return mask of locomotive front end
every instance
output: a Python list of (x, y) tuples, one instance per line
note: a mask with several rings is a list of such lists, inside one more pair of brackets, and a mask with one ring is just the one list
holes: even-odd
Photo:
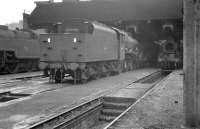
[(172, 70), (180, 67), (181, 61), (179, 48), (178, 43), (177, 43), (173, 41), (163, 41), (161, 44), (161, 51), (158, 58), (158, 63), (161, 68), (165, 70)]

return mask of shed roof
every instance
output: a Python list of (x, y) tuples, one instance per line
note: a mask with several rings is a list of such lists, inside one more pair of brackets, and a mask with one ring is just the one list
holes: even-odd
[(182, 10), (183, 4), (182, 0), (102, 0), (93, 0), (95, 1), (79, 2), (61, 2), (57, 3), (47, 2), (39, 2), (34, 10), (31, 14), (29, 18), (29, 23), (33, 25), (36, 24), (52, 23), (59, 22), (65, 22), (69, 20), (70, 19), (85, 19), (101, 21), (120, 21), (137, 20), (160, 19), (173, 19), (182, 18)]

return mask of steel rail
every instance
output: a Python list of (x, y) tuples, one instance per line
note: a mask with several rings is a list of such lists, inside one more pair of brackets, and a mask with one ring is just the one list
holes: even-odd
[(115, 123), (119, 122), (121, 118), (127, 114), (129, 110), (130, 111), (133, 107), (137, 106), (135, 105), (137, 104), (147, 96), (153, 91), (157, 88), (157, 86), (161, 85), (159, 84), (165, 81), (169, 75), (168, 76), (161, 80), (157, 81), (154, 83), (152, 85), (143, 95), (139, 98), (131, 105), (123, 112), (111, 122), (105, 127), (102, 129), (114, 129), (112, 127)]
[[(68, 110), (50, 117), (50, 118), (47, 119), (33, 125), (27, 128), (30, 129), (38, 129), (36, 128), (43, 129), (41, 128), (45, 129), (47, 128), (49, 129), (49, 128), (53, 129), (58, 127), (62, 125), (62, 124), (72, 120), (76, 118), (84, 113), (88, 112), (91, 109), (102, 104), (101, 98), (95, 98), (95, 99), (88, 101), (69, 109)], [(59, 125), (52, 125), (52, 122), (57, 122), (55, 123)], [(83, 108), (83, 112), (82, 110)]]
[[(28, 128), (26, 126), (26, 129), (46, 129), (46, 128), (51, 129), (57, 129), (62, 127), (60, 126), (67, 126), (70, 124), (67, 122), (76, 121), (74, 120), (80, 116), (84, 116), (82, 115), (86, 114), (91, 111), (92, 107), (94, 108), (100, 106), (98, 105), (102, 104), (102, 99), (103, 95), (101, 95), (97, 97), (99, 98), (95, 98), (91, 100), (85, 102), (81, 104), (67, 110), (58, 114), (51, 116), (50, 117), (50, 118), (43, 120), (35, 124), (28, 127)], [(154, 76), (160, 73), (161, 72), (160, 70), (155, 72), (154, 72), (144, 77), (130, 83), (124, 86), (126, 87), (134, 83), (138, 83), (147, 80), (153, 76)], [(75, 110), (79, 108), (87, 108), (85, 107), (90, 107), (90, 109), (88, 111), (87, 109), (81, 113), (77, 114), (74, 116), (73, 115), (74, 113), (72, 112), (76, 112)], [(91, 106), (94, 101), (97, 101), (98, 104), (94, 106)], [(68, 116), (73, 116), (73, 117), (71, 118), (66, 118)], [(124, 87), (121, 87), (117, 89), (120, 89)], [(54, 124), (58, 124), (56, 125), (54, 125)], [(89, 106), (84, 106), (87, 105)], [(66, 116), (66, 117), (62, 117), (65, 116)], [(60, 122), (59, 120), (60, 118)], [(53, 124), (52, 126), (52, 122)]]

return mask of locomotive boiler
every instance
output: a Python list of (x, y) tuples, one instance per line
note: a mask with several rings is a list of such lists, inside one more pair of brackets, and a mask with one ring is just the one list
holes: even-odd
[(36, 70), (38, 69), (40, 54), (39, 55), (40, 50), (38, 41), (36, 36), (32, 33), (28, 31), (14, 30), (9, 30), (7, 26), (0, 26), (0, 72), (16, 73), (18, 72), (27, 71), (31, 71)]
[(128, 34), (123, 31), (113, 28), (107, 26), (98, 22), (94, 21), (82, 21), (80, 22), (74, 22), (70, 26), (68, 25), (56, 24), (56, 29), (49, 30), (49, 33), (40, 35), (41, 61), (46, 63), (50, 72), (50, 79), (55, 80), (55, 82), (61, 82), (66, 74), (70, 75), (74, 81), (84, 81), (90, 79), (95, 79), (100, 77), (118, 73), (135, 68), (136, 66), (132, 61), (126, 61), (126, 52), (129, 56), (129, 60), (134, 57), (133, 54), (137, 55), (137, 53), (133, 51), (136, 50), (137, 41), (128, 36)]

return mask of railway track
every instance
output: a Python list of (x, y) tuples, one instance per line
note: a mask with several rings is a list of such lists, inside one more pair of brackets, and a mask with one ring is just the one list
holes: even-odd
[(135, 107), (137, 103), (138, 103), (143, 99), (150, 93), (155, 89), (157, 84), (161, 82), (160, 81), (163, 79), (159, 79), (159, 80), (152, 84), (152, 86), (141, 96), (133, 103), (124, 111), (111, 122), (105, 127), (102, 129), (117, 129), (115, 128), (119, 129), (118, 128), (120, 129), (122, 127), (126, 127), (126, 125), (122, 125), (118, 123), (122, 123), (120, 122), (123, 121), (124, 118), (123, 118), (133, 107), (134, 109), (134, 105)]
[(7, 75), (1, 75), (0, 78), (0, 107), (15, 103), (15, 102), (19, 102), (22, 100), (24, 100), (30, 96), (35, 94), (38, 93), (43, 92), (46, 90), (54, 89), (50, 87), (45, 88), (47, 87), (38, 86), (35, 84), (34, 83), (40, 84), (45, 82), (47, 79), (48, 78), (43, 78), (43, 76), (41, 72), (31, 72), (34, 74), (26, 74), (28, 73), (23, 74)]
[(30, 73), (22, 73), (14, 74), (4, 75), (0, 75), (0, 84), (11, 83), (20, 81), (24, 80), (28, 80), (33, 78), (44, 77), (42, 72), (32, 72)]
[[(19, 89), (26, 86), (25, 85), (25, 84), (30, 85), (29, 82), (31, 83), (31, 81), (43, 80), (45, 79), (41, 72), (32, 72), (32, 74), (26, 74), (28, 73), (23, 74), (7, 75), (3, 76), (5, 75), (1, 75), (0, 78), (0, 93), (5, 92), (11, 92), (15, 90)], [(27, 88), (29, 87), (28, 85)]]
[[(161, 71), (159, 71), (131, 83), (127, 85), (111, 91), (100, 94), (94, 98), (83, 103), (75, 107), (64, 111), (60, 113), (53, 116), (51, 116), (44, 120), (25, 128), (32, 129), (54, 129), (75, 128), (79, 128), (98, 129), (102, 128), (107, 129), (112, 129), (113, 125), (114, 124), (124, 115), (137, 103), (143, 98), (150, 92), (154, 89), (154, 86), (160, 82), (164, 77), (165, 76), (161, 76)], [(109, 93), (110, 94), (124, 88), (124, 87), (128, 87), (137, 84), (143, 84), (141, 83), (149, 84), (149, 86), (145, 88), (141, 91), (139, 92), (145, 92), (141, 95), (136, 98), (123, 98), (123, 99), (116, 97), (117, 98), (111, 97), (109, 97)], [(112, 102), (105, 102), (108, 100), (115, 101), (119, 101), (121, 102), (116, 105), (120, 106), (120, 103), (125, 102), (131, 102), (125, 110), (120, 112), (120, 114), (116, 113), (116, 112), (111, 111), (112, 113), (111, 114), (119, 114), (118, 115), (114, 117), (109, 116), (101, 118), (102, 112), (109, 111), (108, 109), (104, 109), (106, 104), (110, 103)], [(97, 126), (100, 121), (103, 126)], [(123, 100), (122, 102), (120, 101)], [(103, 125), (102, 123), (103, 120)]]
[(10, 89), (14, 90), (17, 89), (19, 88), (17, 87), (23, 87), (21, 86), (28, 82), (29, 81), (34, 80), (38, 80), (45, 79), (41, 72), (32, 72), (32, 75), (31, 73), (29, 74), (26, 73), (24, 74), (7, 75), (1, 75), (0, 78), (0, 93), (6, 91), (11, 91)]

